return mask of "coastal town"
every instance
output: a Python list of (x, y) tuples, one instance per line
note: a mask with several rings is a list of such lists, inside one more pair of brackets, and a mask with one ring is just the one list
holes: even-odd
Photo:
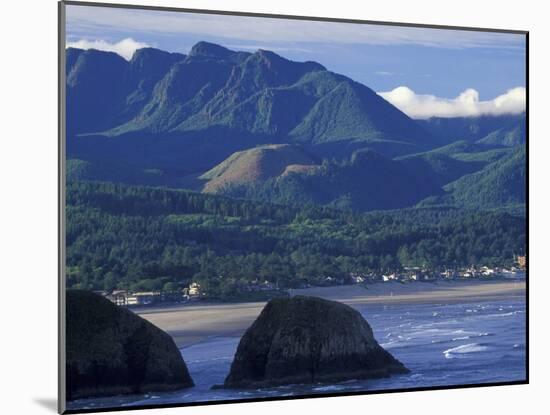
[[(329, 276), (325, 277), (323, 286), (334, 286), (350, 284), (363, 285), (376, 283), (399, 282), (397, 283), (428, 282), (463, 280), (516, 279), (524, 279), (526, 275), (526, 256), (516, 256), (515, 265), (511, 267), (472, 266), (468, 267), (443, 267), (436, 269), (429, 269), (421, 267), (404, 267), (399, 271), (385, 273), (365, 272), (367, 273), (351, 272), (346, 280)], [(193, 282), (180, 289), (165, 291), (132, 292), (127, 290), (99, 291), (98, 293), (119, 306), (131, 307), (190, 303), (210, 299), (207, 291), (203, 289), (198, 282)], [(280, 289), (274, 282), (254, 280), (250, 282), (239, 284), (236, 288), (246, 299), (246, 294), (261, 293), (268, 295), (286, 295), (288, 290)], [(310, 288), (310, 285), (305, 284), (299, 288)]]

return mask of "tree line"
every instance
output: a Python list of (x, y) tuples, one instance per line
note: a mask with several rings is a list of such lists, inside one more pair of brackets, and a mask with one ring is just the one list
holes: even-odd
[(504, 211), (473, 211), (451, 208), (419, 208), (358, 214), (353, 212), (314, 206), (293, 206), (234, 199), (186, 191), (108, 183), (70, 182), (67, 186), (67, 210), (67, 287), (100, 290), (126, 289), (135, 290), (173, 290), (195, 281), (212, 297), (228, 297), (257, 282), (267, 282), (278, 288), (351, 282), (351, 273), (378, 273), (398, 270), (405, 266), (437, 267), (476, 265), (511, 265), (515, 254), (525, 251), (526, 222), (524, 217)]

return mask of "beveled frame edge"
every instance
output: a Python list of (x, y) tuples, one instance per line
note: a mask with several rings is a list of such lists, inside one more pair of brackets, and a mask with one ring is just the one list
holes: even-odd
[(65, 212), (66, 190), (66, 104), (66, 56), (65, 52), (66, 40), (66, 7), (64, 2), (58, 2), (58, 9), (58, 187), (58, 310), (58, 402), (57, 407), (60, 414), (66, 412), (66, 311), (66, 248), (65, 243), (66, 223)]
[[(58, 273), (59, 277), (58, 288), (58, 413), (63, 414), (114, 412), (129, 410), (139, 410), (206, 406), (226, 404), (248, 403), (321, 398), (326, 397), (366, 396), (370, 395), (447, 390), (455, 390), (486, 387), (522, 385), (528, 385), (530, 377), (530, 341), (529, 318), (530, 314), (529, 265), (529, 134), (529, 30), (519, 30), (398, 22), (291, 15), (187, 8), (94, 2), (71, 0), (59, 0), (58, 5), (58, 180), (58, 218), (59, 222), (58, 233)], [(413, 388), (349, 392), (342, 392), (289, 396), (239, 399), (191, 402), (172, 404), (143, 405), (127, 407), (108, 407), (104, 408), (71, 410), (66, 410), (65, 333), (66, 248), (65, 243), (66, 220), (65, 213), (66, 189), (66, 64), (65, 52), (66, 42), (66, 5), (127, 9), (180, 12), (189, 13), (298, 20), (408, 27), (432, 29), (470, 31), (525, 35), (526, 130), (526, 256), (528, 261), (526, 269), (526, 358), (525, 380), (499, 382), (434, 386)]]

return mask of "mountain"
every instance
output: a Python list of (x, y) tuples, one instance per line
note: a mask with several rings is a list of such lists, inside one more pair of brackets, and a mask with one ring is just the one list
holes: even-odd
[(527, 172), (526, 157), (526, 147), (522, 145), (515, 148), (513, 152), (502, 158), (489, 164), (481, 170), (475, 173), (466, 175), (444, 186), (445, 195), (427, 199), (421, 205), (444, 204), (481, 208), (498, 208), (508, 205), (521, 205), (526, 203), (526, 176)]
[(482, 152), (487, 150), (491, 148), (491, 147), (478, 144), (465, 140), (460, 140), (431, 150), (427, 152), (423, 153), (412, 154), (404, 157), (411, 157), (418, 156), (424, 154), (439, 154), (449, 156), (454, 156), (458, 154), (468, 154)]
[(483, 138), (477, 141), (479, 144), (500, 145), (508, 146), (512, 147), (526, 143), (526, 116), (524, 112), (517, 121), (504, 126), (488, 134)]
[(467, 174), (473, 173), (480, 170), (488, 164), (498, 160), (512, 153), (514, 149), (501, 145), (474, 143), (465, 140), (461, 140), (426, 152), (398, 157), (395, 160), (401, 161), (420, 174), (424, 174), (430, 177), (442, 186), (451, 182)]
[(460, 140), (465, 140), (471, 142), (480, 142), (486, 144), (497, 144), (511, 146), (522, 144), (526, 142), (526, 115), (523, 113), (515, 115), (504, 115), (496, 116), (488, 115), (476, 117), (466, 117), (444, 118), (434, 117), (424, 120), (417, 120), (418, 124), (445, 143), (451, 143)]
[(69, 48), (67, 52), (67, 87), (66, 91), (67, 101), (67, 132), (69, 136), (77, 132), (91, 131), (104, 129), (115, 122), (116, 104), (120, 99), (121, 93), (120, 89), (124, 76), (125, 69), (127, 65), (125, 60), (117, 54), (109, 52), (104, 52), (91, 49), (84, 51)]
[(103, 181), (158, 186), (164, 186), (169, 185), (176, 187), (178, 184), (174, 178), (168, 177), (161, 171), (153, 169), (145, 169), (129, 165), (122, 162), (93, 162), (77, 159), (69, 159), (66, 164), (66, 179), (68, 182), (77, 181)]
[[(258, 154), (263, 148), (234, 154), (201, 178), (212, 178), (204, 187), (204, 191), (233, 197), (292, 204), (319, 204), (337, 208), (364, 211), (399, 208), (412, 206), (426, 197), (443, 193), (437, 182), (427, 174), (418, 172), (402, 162), (389, 159), (371, 150), (362, 150), (355, 152), (350, 161), (338, 162), (325, 161), (321, 164), (315, 164), (313, 158), (306, 158), (304, 153), (297, 154), (292, 150), (292, 157), (272, 154), (268, 157)], [(251, 177), (247, 170), (254, 172)], [(282, 151), (280, 147), (274, 151)], [(270, 172), (261, 174), (256, 172)]]
[(419, 155), (406, 156), (398, 159), (412, 170), (418, 173), (426, 176), (426, 180), (432, 179), (442, 186), (461, 177), (466, 174), (472, 173), (478, 170), (483, 166), (483, 162), (469, 161), (458, 160), (448, 155), (438, 152), (427, 152)]
[(178, 61), (182, 60), (185, 56), (178, 53), (170, 53), (152, 48), (146, 48), (137, 50), (129, 62), (116, 53), (100, 51), (95, 49), (83, 50), (68, 47), (66, 60), (67, 82), (67, 130), (69, 136), (80, 133), (94, 133), (102, 131), (136, 116), (140, 108), (150, 100), (154, 87), (167, 73), (169, 68)]
[[(67, 180), (72, 181), (105, 181), (184, 188), (272, 202), (318, 204), (361, 211), (410, 207), (422, 201), (457, 204), (461, 195), (474, 201), (474, 196), (465, 194), (460, 181), (501, 172), (498, 162), (508, 160), (526, 140), (526, 114), (459, 118), (434, 118), (418, 121), (411, 119), (368, 87), (328, 70), (317, 62), (294, 62), (267, 50), (248, 52), (234, 51), (213, 43), (199, 42), (186, 55), (150, 48), (138, 49), (128, 62), (116, 53), (68, 48), (66, 54), (67, 86)], [(508, 200), (504, 194), (516, 194), (515, 182), (489, 178), (482, 181), (503, 187), (491, 206), (498, 200)]]
[(296, 145), (283, 144), (279, 145), (267, 145), (235, 153), (226, 160), (199, 177), (207, 181), (203, 191), (209, 193), (217, 193), (227, 187), (232, 187), (242, 185), (252, 185), (263, 182), (269, 179), (282, 176), (289, 170), (294, 171), (316, 165), (315, 158)]
[(136, 116), (138, 111), (151, 97), (152, 92), (157, 82), (166, 75), (169, 67), (176, 62), (184, 58), (182, 54), (164, 52), (158, 49), (146, 48), (137, 50), (129, 63), (116, 53), (99, 51), (94, 49), (83, 50), (67, 48), (67, 130), (69, 135), (79, 133), (93, 133), (105, 130), (114, 125)]
[(211, 168), (234, 152), (269, 143), (300, 144), (317, 156), (347, 158), (356, 150), (366, 147), (391, 156), (426, 150), (441, 145), (440, 141), (369, 88), (346, 77), (329, 71), (317, 62), (294, 62), (267, 50), (259, 50), (253, 53), (235, 51), (207, 42), (198, 42), (186, 56), (150, 48), (137, 50), (131, 60), (127, 61), (114, 53), (68, 48), (67, 53), (67, 69), (68, 153), (70, 157), (86, 160), (105, 160), (112, 152), (125, 154), (127, 162), (158, 169), (174, 168), (179, 156), (191, 150), (197, 154), (210, 153), (214, 146), (216, 156), (206, 161), (201, 157), (192, 157), (184, 164), (186, 173), (198, 171), (206, 166)]

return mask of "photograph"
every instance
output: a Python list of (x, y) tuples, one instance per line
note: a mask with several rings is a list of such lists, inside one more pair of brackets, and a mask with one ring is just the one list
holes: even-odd
[(528, 35), (527, 31), (185, 9), (65, 1), (59, 3), (60, 174), (60, 305), (60, 412), (71, 413), (386, 393), (529, 383), (528, 370), (528, 134)]

